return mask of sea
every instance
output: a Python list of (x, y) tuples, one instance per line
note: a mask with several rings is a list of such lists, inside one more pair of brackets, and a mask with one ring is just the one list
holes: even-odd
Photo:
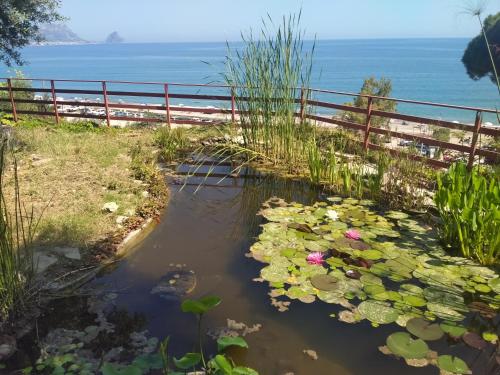
[[(343, 92), (359, 92), (364, 80), (371, 76), (378, 78), (385, 77), (392, 80), (393, 89), (392, 96), (397, 98), (487, 108), (500, 107), (500, 95), (489, 77), (476, 81), (469, 78), (462, 63), (461, 58), (469, 40), (460, 38), (448, 39), (404, 39), (322, 40), (316, 41), (313, 63), (312, 87)], [(223, 83), (224, 61), (228, 51), (226, 42), (214, 43), (144, 43), (32, 46), (25, 48), (22, 52), (27, 64), (18, 68), (0, 67), (0, 76), (13, 76), (15, 68), (21, 70), (26, 77), (35, 78), (60, 79), (144, 81), (179, 83)], [(431, 116), (452, 121), (473, 122), (475, 114), (466, 111), (400, 103), (397, 111), (419, 116)], [(345, 103), (352, 100), (349, 96), (326, 94), (317, 94), (317, 99), (340, 103)], [(214, 89), (198, 88), (172, 87), (170, 91), (183, 93), (187, 92), (206, 93)], [(89, 88), (94, 85), (57, 83), (58, 87)], [(137, 90), (162, 91), (161, 87), (138, 85)], [(238, 43), (231, 43), (232, 50), (243, 47)], [(208, 103), (179, 103), (173, 104), (208, 105)], [(312, 48), (312, 42), (306, 42), (305, 50)], [(491, 116), (487, 120), (497, 123), (495, 117)]]

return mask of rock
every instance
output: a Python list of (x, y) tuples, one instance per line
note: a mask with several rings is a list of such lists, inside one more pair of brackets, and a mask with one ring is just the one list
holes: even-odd
[(31, 165), (35, 167), (40, 166), (48, 163), (53, 159), (48, 158), (44, 159), (42, 159), (34, 161), (32, 161)]
[(175, 270), (166, 273), (160, 280), (158, 284), (151, 290), (150, 294), (158, 294), (161, 298), (169, 300), (176, 300), (192, 292), (196, 286), (196, 277), (194, 271), (180, 270)]
[(57, 254), (73, 260), (81, 260), (81, 256), (80, 252), (78, 248), (68, 247), (55, 247), (52, 251)]
[(304, 355), (305, 354), (313, 360), (318, 360), (318, 356), (316, 352), (316, 351), (308, 349), (304, 350), (303, 351)]
[(0, 335), (0, 361), (2, 361), (6, 360), (12, 356), (16, 351), (17, 349), (16, 345), (16, 341), (14, 337), (6, 335), (2, 335), (1, 337)]
[(102, 210), (105, 212), (113, 213), (117, 211), (119, 207), (117, 203), (115, 202), (108, 202), (103, 205)]
[(39, 274), (44, 272), (51, 266), (56, 263), (57, 263), (58, 259), (54, 256), (43, 254), (38, 251), (33, 254), (33, 263), (37, 273)]
[(129, 218), (126, 216), (117, 216), (116, 221), (116, 223), (121, 225), (122, 224)]
[(150, 195), (148, 191), (143, 191), (141, 194), (142, 197), (144, 198), (148, 198), (149, 196)]

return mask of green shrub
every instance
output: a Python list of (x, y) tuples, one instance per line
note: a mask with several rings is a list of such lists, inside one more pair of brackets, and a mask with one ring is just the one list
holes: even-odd
[(438, 176), (438, 187), (435, 197), (435, 202), (442, 221), (440, 232), (441, 239), (446, 248), (458, 252), (464, 257), (473, 258), (485, 265), (495, 265), (500, 259), (500, 179), (498, 174), (482, 171), (478, 166), (468, 172), (466, 165), (462, 163), (452, 165), (448, 172)]

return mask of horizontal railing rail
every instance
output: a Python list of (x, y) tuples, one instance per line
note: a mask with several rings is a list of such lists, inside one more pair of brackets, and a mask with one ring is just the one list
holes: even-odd
[[(14, 121), (18, 121), (18, 115), (53, 116), (58, 125), (61, 118), (78, 118), (105, 121), (109, 127), (112, 121), (119, 121), (174, 124), (211, 125), (238, 121), (237, 116), (247, 113), (237, 109), (237, 103), (256, 99), (236, 96), (237, 87), (218, 84), (194, 84), (155, 82), (141, 82), (114, 80), (82, 80), (27, 78), (3, 78), (6, 84), (0, 87), (0, 103), (7, 103), (3, 107), (5, 111), (12, 113)], [(296, 117), (302, 120), (310, 120), (319, 125), (334, 126), (360, 132), (364, 141), (359, 141), (366, 150), (389, 149), (390, 154), (398, 155), (405, 152), (401, 149), (384, 147), (370, 142), (370, 135), (374, 134), (409, 141), (416, 145), (439, 148), (465, 154), (470, 168), (478, 157), (483, 157), (489, 162), (500, 163), (500, 152), (481, 147), (481, 137), (500, 137), (500, 126), (486, 126), (483, 120), (484, 115), (499, 114), (498, 110), (492, 109), (376, 96), (338, 91), (309, 88), (290, 88), (298, 93), (294, 101), (297, 108)], [(374, 100), (464, 111), (473, 115), (475, 120), (473, 125), (459, 122), (401, 113), (378, 110), (374, 104)], [(441, 141), (431, 137), (372, 125), (374, 117), (411, 123), (429, 125), (463, 132), (470, 135), (470, 144)], [(366, 109), (315, 98), (314, 94), (345, 96), (353, 98), (360, 97), (367, 99)], [(201, 107), (193, 105), (173, 105), (172, 99), (200, 102), (219, 102), (228, 103), (224, 107), (216, 106)], [(439, 160), (414, 154), (412, 158), (420, 160), (437, 167), (446, 167), (450, 165), (450, 160)], [(321, 109), (339, 111), (343, 115), (351, 113), (364, 115), (363, 123), (354, 122), (336, 112), (332, 115), (320, 114)], [(121, 98), (139, 98), (160, 101), (161, 103), (140, 103), (126, 102)], [(76, 98), (66, 99), (57, 95), (71, 95), (98, 96), (93, 99)], [(196, 114), (203, 115), (219, 115), (230, 116), (230, 120), (226, 117), (199, 118)], [(27, 109), (23, 104), (39, 105), (37, 110)], [(208, 88), (219, 92), (210, 94), (198, 92)], [(179, 92), (179, 90), (198, 89), (196, 93)], [(150, 91), (138, 86), (154, 87), (158, 90)], [(126, 86), (126, 90), (119, 90), (114, 86)], [(133, 113), (115, 110), (135, 110)], [(86, 89), (81, 87), (84, 85), (94, 85)], [(37, 99), (35, 94), (44, 94)], [(32, 86), (41, 83), (42, 87)], [(70, 84), (77, 88), (66, 87)]]

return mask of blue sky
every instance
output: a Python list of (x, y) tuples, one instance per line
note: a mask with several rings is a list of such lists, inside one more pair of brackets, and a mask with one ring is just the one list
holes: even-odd
[[(302, 24), (310, 37), (317, 35), (318, 39), (373, 38), (455, 37), (472, 37), (479, 32), (478, 23), (468, 15), (463, 14), (464, 7), (472, 0), (208, 0), (62, 0), (62, 13), (70, 19), (68, 23), (82, 38), (94, 41), (103, 40), (111, 32), (117, 30), (128, 42), (169, 42), (238, 40), (241, 30), (259, 27), (260, 20), (269, 13), (274, 19), (286, 14), (297, 12), (302, 8), (303, 15)], [(500, 12), (500, 0), (488, 0), (486, 4), (486, 14)]]

